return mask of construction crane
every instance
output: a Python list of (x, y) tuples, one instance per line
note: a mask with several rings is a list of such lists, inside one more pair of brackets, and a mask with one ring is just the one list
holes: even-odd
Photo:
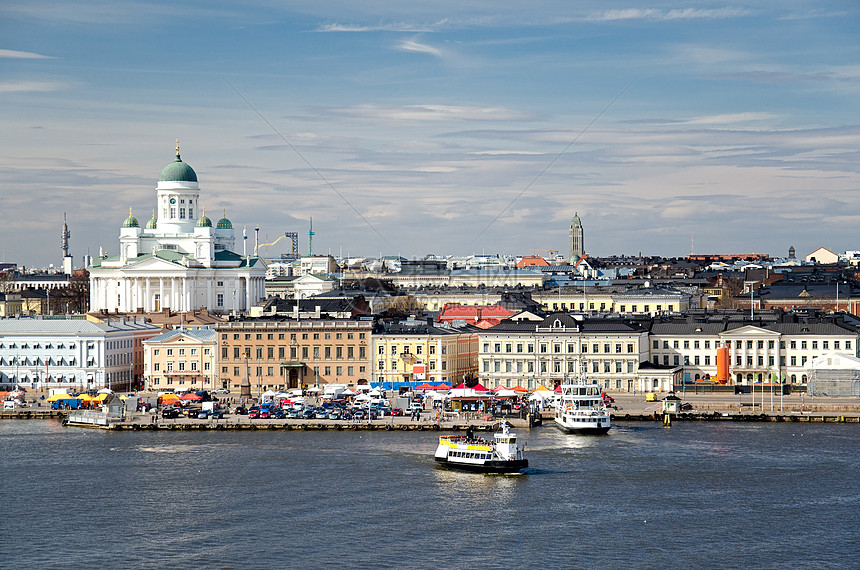
[(550, 254), (550, 257), (555, 256), (553, 255), (559, 253), (560, 250), (542, 249), (531, 249), (531, 251), (541, 252), (545, 252)]
[(276, 240), (270, 243), (260, 244), (255, 249), (255, 256), (259, 255), (258, 254), (259, 247), (266, 247), (273, 246), (281, 240), (285, 238), (290, 238), (292, 243), (292, 250), (295, 258), (298, 258), (298, 236), (297, 232), (285, 232), (284, 235), (279, 236)]

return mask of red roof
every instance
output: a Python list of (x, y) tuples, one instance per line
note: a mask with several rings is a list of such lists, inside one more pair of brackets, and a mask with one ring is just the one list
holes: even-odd
[(470, 324), (476, 325), (482, 328), (491, 328), (503, 320), (513, 315), (514, 313), (498, 305), (465, 305), (458, 303), (446, 303), (443, 308), (438, 319), (439, 322), (451, 322), (455, 320), (462, 320)]
[(544, 258), (540, 256), (524, 256), (517, 264), (517, 268), (528, 267), (549, 267), (551, 264)]

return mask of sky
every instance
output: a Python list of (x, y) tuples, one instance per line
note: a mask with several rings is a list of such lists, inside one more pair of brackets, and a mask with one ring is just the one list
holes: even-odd
[[(385, 0), (290, 1), (6, 0), (0, 4), (0, 259), (33, 268), (61, 264), (60, 235), (65, 212), (76, 266), (84, 254), (117, 253), (119, 229), (130, 208), (143, 226), (152, 214), (157, 179), (180, 139), (181, 157), (197, 171), (205, 213), (215, 221), (225, 213), (239, 233), (259, 226), (260, 242), (269, 243), (287, 231), (300, 233), (300, 251), (306, 254), (309, 220), (313, 218), (314, 252), (345, 256), (511, 254), (568, 253), (568, 228), (575, 212), (583, 221), (586, 251), (593, 256), (637, 254), (679, 256), (695, 253), (766, 253), (784, 257), (792, 245), (801, 257), (822, 246), (837, 252), (860, 249), (860, 4), (852, 0), (705, 1), (495, 0), (412, 2)], [(289, 250), (289, 239), (260, 251), (273, 258)]]

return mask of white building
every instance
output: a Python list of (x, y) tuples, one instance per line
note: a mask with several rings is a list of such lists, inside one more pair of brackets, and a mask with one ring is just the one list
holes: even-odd
[(0, 319), (0, 385), (7, 387), (23, 387), (31, 389), (66, 388), (70, 391), (81, 391), (94, 388), (131, 389), (140, 376), (134, 369), (143, 370), (142, 345), (144, 340), (161, 332), (161, 328), (140, 320), (112, 320), (100, 324), (81, 319), (59, 319), (21, 318), (17, 319)]
[(717, 351), (719, 347), (727, 347), (729, 371), (733, 384), (750, 384), (778, 378), (780, 382), (806, 384), (808, 368), (813, 359), (827, 353), (857, 357), (860, 338), (856, 330), (839, 322), (830, 322), (823, 319), (811, 319), (806, 322), (771, 322), (759, 323), (715, 321), (698, 322), (692, 318), (654, 322), (651, 328), (651, 363), (667, 366), (681, 366), (686, 380), (696, 380), (717, 376)]
[(157, 208), (143, 229), (131, 212), (121, 227), (119, 255), (96, 258), (88, 269), (90, 273), (90, 310), (133, 312), (140, 308), (147, 313), (169, 308), (175, 311), (187, 311), (206, 308), (214, 312), (245, 311), (265, 297), (265, 261), (255, 256), (243, 256), (234, 252), (235, 240), (232, 224), (224, 215), (214, 227), (202, 208), (197, 176), (193, 169), (181, 160), (177, 144), (176, 159), (163, 168), (157, 184), (156, 195)]
[(640, 362), (648, 360), (648, 330), (619, 319), (600, 318), (596, 319), (556, 312), (544, 318), (524, 319), (512, 318), (479, 333), (478, 377), (489, 387), (499, 385), (510, 387), (518, 385), (533, 390), (542, 384), (549, 387), (576, 380), (595, 381), (608, 390), (634, 391)]

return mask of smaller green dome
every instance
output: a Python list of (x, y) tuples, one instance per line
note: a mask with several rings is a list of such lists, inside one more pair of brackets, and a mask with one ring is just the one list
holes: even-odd
[(130, 207), (128, 219), (126, 218), (121, 227), (126, 228), (140, 228), (139, 223), (137, 219), (132, 215), (132, 211)]
[(218, 222), (216, 228), (217, 229), (233, 229), (233, 227), (231, 221), (225, 217), (222, 217)]
[(147, 229), (156, 229), (157, 227), (157, 220), (155, 216), (155, 212), (153, 210), (153, 216), (148, 222), (145, 227)]
[(210, 219), (206, 216), (205, 211), (197, 221), (196, 223), (196, 227), (212, 227), (212, 223)]

